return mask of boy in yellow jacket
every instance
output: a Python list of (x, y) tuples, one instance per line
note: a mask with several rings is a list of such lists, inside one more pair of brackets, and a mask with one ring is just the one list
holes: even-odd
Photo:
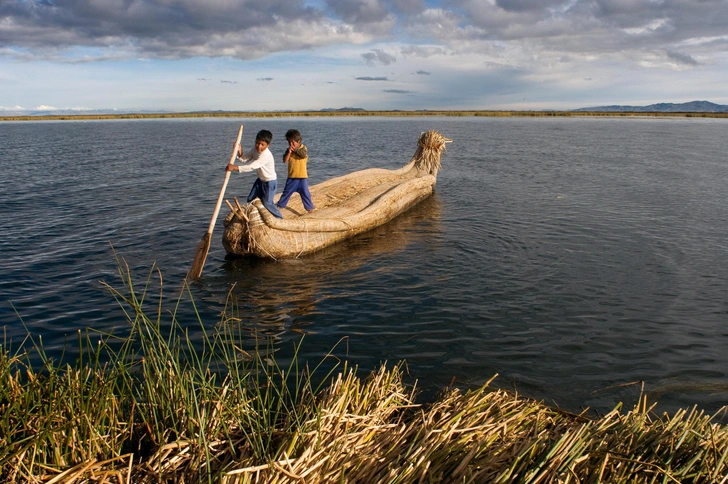
[(309, 212), (314, 211), (314, 205), (312, 201), (308, 186), (307, 164), (308, 158), (308, 153), (307, 148), (302, 142), (302, 138), (300, 132), (294, 129), (289, 129), (285, 136), (290, 146), (283, 157), (283, 162), (288, 164), (288, 177), (282, 194), (277, 204), (278, 208), (285, 208), (290, 198), (294, 193), (298, 193), (301, 197), (304, 208)]

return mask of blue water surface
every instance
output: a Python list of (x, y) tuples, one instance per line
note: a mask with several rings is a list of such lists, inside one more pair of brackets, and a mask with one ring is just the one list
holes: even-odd
[[(206, 329), (218, 326), (229, 297), (235, 299), (242, 327), (274, 344), (282, 361), (290, 357), (293, 345), (305, 334), (298, 356), (315, 363), (329, 353), (365, 371), (406, 360), (409, 377), (429, 396), (453, 382), (464, 387), (479, 386), (497, 374), (494, 384), (572, 410), (610, 411), (618, 402), (634, 405), (642, 389), (665, 412), (696, 404), (712, 413), (728, 402), (728, 165), (728, 121), (723, 119), (661, 118), (420, 118), (286, 118), (7, 122), (0, 123), (0, 326), (15, 346), (29, 333), (41, 339), (50, 356), (58, 356), (85, 329), (125, 331), (126, 317), (102, 282), (121, 288), (116, 257), (123, 258), (141, 284), (153, 267), (161, 272), (165, 292), (174, 300), (209, 223), (239, 125), (244, 124), (243, 147), (250, 147), (259, 128), (275, 133), (271, 149), (279, 161), (286, 146), (283, 135), (288, 128), (300, 129), (310, 152), (310, 184), (366, 167), (398, 168), (410, 160), (420, 132), (434, 128), (454, 140), (444, 157), (435, 195), (393, 222), (312, 256), (280, 261), (226, 260), (220, 239), (225, 206), (216, 226), (203, 277), (189, 288)], [(233, 174), (226, 194), (245, 199), (255, 175)], [(183, 304), (177, 316), (195, 335), (200, 325), (190, 304)], [(278, 177), (285, 179), (285, 167), (281, 162)]]

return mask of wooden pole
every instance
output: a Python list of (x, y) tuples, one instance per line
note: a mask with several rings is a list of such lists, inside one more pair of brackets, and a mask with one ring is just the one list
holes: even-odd
[[(231, 172), (226, 170), (224, 182), (220, 191), (214, 212), (211, 219), (207, 232), (201, 239), (190, 270), (187, 275), (188, 280), (197, 280), (201, 275), (206, 258), (208, 254), (211, 242), (211, 237), (222, 203)], [(229, 163), (234, 164), (241, 141), (243, 131), (243, 127), (241, 124)]]

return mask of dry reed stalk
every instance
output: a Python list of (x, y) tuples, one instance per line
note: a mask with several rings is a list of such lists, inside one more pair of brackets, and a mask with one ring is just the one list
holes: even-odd
[(413, 158), (418, 169), (428, 172), (435, 173), (441, 169), (441, 165), (440, 160), (446, 149), (446, 144), (452, 141), (446, 138), (436, 131), (428, 131), (421, 134), (418, 140), (417, 148)]
[(234, 196), (235, 207), (236, 206), (243, 219), (247, 222), (249, 222), (249, 219), (239, 201), (236, 196), (235, 198)]
[(235, 207), (227, 200), (225, 200), (225, 202), (228, 206), (230, 208), (231, 212), (234, 216), (238, 218), (239, 223), (246, 223), (247, 219), (241, 207)]
[[(317, 397), (317, 417), (306, 419), (277, 443), (281, 457), (259, 465), (242, 456), (249, 441), (238, 430), (230, 429), (240, 456), (230, 460), (228, 440), (207, 437), (215, 459), (228, 464), (219, 479), (224, 483), (363, 482), (587, 482), (639, 482), (655, 478), (665, 482), (718, 482), (726, 477), (728, 452), (728, 431), (696, 409), (678, 412), (670, 418), (653, 418), (642, 405), (624, 415), (615, 410), (596, 421), (563, 412), (500, 390), (487, 388), (466, 392), (452, 389), (430, 405), (413, 405), (414, 391), (403, 386), (401, 370), (381, 368), (364, 381), (351, 372), (336, 375), (327, 389)], [(176, 441), (160, 447), (144, 464), (134, 467), (135, 482), (190, 481), (202, 466), (212, 469), (195, 441)], [(102, 462), (85, 461), (44, 482), (109, 482), (133, 475), (125, 463), (131, 456), (122, 456)], [(235, 413), (236, 409), (216, 401), (221, 420), (226, 408)], [(234, 393), (226, 383), (219, 396), (227, 398)]]
[[(683, 482), (687, 476), (723, 477), (726, 470), (705, 466), (705, 454), (691, 451), (687, 465), (693, 470), (676, 472), (668, 466), (670, 458), (657, 460), (649, 456), (660, 446), (654, 435), (666, 437), (656, 421), (645, 422), (643, 410), (624, 417), (613, 411), (600, 421), (593, 421), (546, 407), (539, 403), (519, 398), (502, 391), (473, 392), (463, 395), (454, 391), (404, 426), (400, 415), (392, 425), (375, 424), (358, 414), (349, 414), (351, 410), (381, 411), (378, 406), (359, 407), (361, 388), (339, 378), (331, 386), (327, 411), (316, 436), (318, 445), (325, 453), (322, 461), (312, 463), (306, 459), (295, 460), (288, 469), (291, 475), (306, 476), (308, 482), (331, 482), (343, 479), (347, 482), (417, 482), (423, 479), (434, 482), (574, 482), (597, 478), (613, 482), (640, 482), (647, 476), (662, 475), (666, 482)], [(667, 437), (685, 446), (691, 435), (709, 435), (714, 458), (722, 465), (726, 457), (726, 431), (715, 425), (704, 427), (708, 420), (678, 415), (665, 425), (679, 434), (669, 433)], [(268, 467), (272, 474), (261, 473), (259, 482), (296, 482), (286, 475)], [(632, 457), (621, 456), (614, 449), (617, 442), (632, 447)], [(625, 437), (646, 431), (651, 426), (648, 439), (630, 439)], [(672, 458), (677, 456), (678, 445), (669, 447)], [(593, 454), (606, 446), (613, 450), (609, 453)], [(351, 391), (351, 400), (341, 398), (342, 392)], [(704, 470), (693, 468), (702, 460)], [(611, 435), (599, 435), (607, 429)], [(322, 469), (313, 476), (313, 469)]]
[[(129, 484), (131, 481), (131, 472), (133, 461), (133, 454), (128, 454), (97, 462), (94, 458), (89, 461), (81, 463), (56, 475), (48, 480), (41, 480), (36, 482), (44, 482), (47, 484), (54, 484), (58, 483), (69, 484), (81, 483), (88, 484), (110, 484), (114, 483), (123, 484)], [(119, 462), (124, 466), (119, 468)], [(128, 464), (124, 462), (128, 460)]]

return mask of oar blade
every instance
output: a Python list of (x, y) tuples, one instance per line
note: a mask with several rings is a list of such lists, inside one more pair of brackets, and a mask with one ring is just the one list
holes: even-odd
[(194, 281), (200, 278), (211, 244), (211, 235), (208, 231), (202, 238), (199, 244), (192, 266), (187, 275), (188, 280)]

